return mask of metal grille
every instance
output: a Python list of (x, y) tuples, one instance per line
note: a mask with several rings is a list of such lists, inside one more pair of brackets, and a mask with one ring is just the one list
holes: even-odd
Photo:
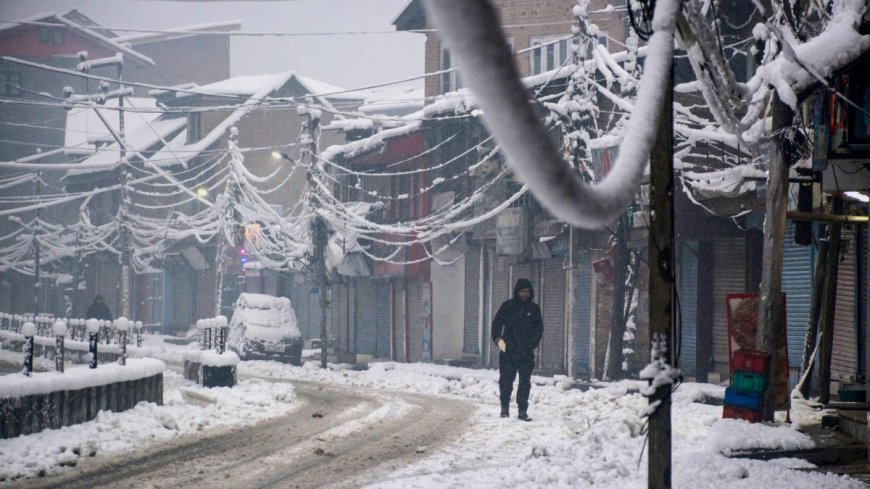
[(789, 364), (790, 368), (800, 368), (803, 353), (806, 331), (809, 319), (812, 298), (813, 278), (813, 251), (811, 247), (798, 245), (794, 242), (795, 225), (790, 222), (787, 227), (784, 243), (782, 280), (782, 290), (786, 294), (787, 326)]
[(465, 300), (463, 338), (463, 352), (470, 354), (479, 354), (479, 341), (480, 289), (480, 266), (481, 252), (480, 248), (472, 248), (466, 253), (465, 260)]
[(844, 231), (843, 241), (846, 245), (847, 251), (843, 256), (839, 266), (834, 327), (831, 373), (832, 380), (847, 381), (854, 381), (857, 370), (857, 335), (856, 326), (855, 281), (856, 277), (855, 268), (856, 263), (854, 241), (848, 240), (846, 235), (848, 231)]
[(696, 375), (697, 353), (697, 343), (698, 293), (698, 242), (691, 241), (684, 244), (680, 249), (679, 292), (679, 301), (681, 325), (679, 366), (685, 374)]
[(549, 259), (542, 262), (542, 288), (540, 292), (539, 301), (542, 305), (542, 312), (544, 320), (544, 334), (539, 350), (541, 354), (541, 365), (544, 370), (551, 372), (564, 373), (566, 369), (564, 350), (565, 340), (565, 273), (562, 267), (562, 259)]

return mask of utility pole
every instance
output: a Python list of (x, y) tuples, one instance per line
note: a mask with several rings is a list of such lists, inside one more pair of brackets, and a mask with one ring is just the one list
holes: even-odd
[[(121, 168), (121, 199), (119, 209), (119, 214), (122, 236), (122, 248), (120, 260), (121, 300), (121, 315), (126, 318), (131, 317), (130, 290), (130, 264), (131, 260), (130, 237), (127, 219), (127, 201), (129, 197), (127, 190), (128, 176), (128, 162), (126, 158), (126, 144), (120, 146)], [(123, 86), (123, 53), (117, 53), (117, 77), (119, 85), (118, 89), (121, 94), (118, 99), (119, 111), (119, 138), (126, 143), (125, 135), (125, 122)]]
[(782, 361), (781, 344), (784, 340), (783, 329), (782, 271), (783, 263), (783, 249), (788, 201), (788, 163), (781, 144), (782, 132), (792, 124), (793, 111), (774, 94), (771, 106), (772, 128), (773, 137), (769, 147), (768, 182), (766, 201), (766, 215), (764, 223), (763, 263), (756, 337), (756, 343), (761, 350), (770, 353), (771, 363), (768, 373), (768, 380), (763, 409), (763, 420), (773, 422), (776, 385), (776, 380), (781, 372)]
[[(666, 91), (656, 139), (650, 155), (650, 199), (651, 205), (648, 243), (649, 269), (649, 317), (650, 341), (653, 351), (652, 362), (667, 363), (663, 367), (674, 366), (673, 342), (674, 334), (674, 289), (675, 285), (673, 200), (674, 196), (673, 171), (673, 89)], [(665, 383), (657, 387), (649, 399), (650, 405), (655, 407), (649, 417), (648, 489), (666, 489), (671, 487), (671, 394), (672, 384)], [(671, 88), (673, 84), (672, 64), (667, 71), (669, 75), (664, 82)]]
[[(829, 240), (826, 263), (824, 292), (821, 299), (820, 312), (820, 326), (821, 332), (819, 354), (819, 402), (825, 404), (829, 402), (830, 396), (831, 363), (833, 350), (833, 337), (841, 242), (841, 224), (836, 222), (829, 225)], [(832, 205), (832, 214), (841, 216), (843, 212), (843, 201), (841, 197), (834, 197)]]
[[(41, 272), (41, 267), (40, 260), (41, 250), (39, 240), (39, 234), (41, 214), (41, 209), (38, 208), (36, 212), (36, 219), (33, 228), (33, 249), (34, 263), (35, 283), (34, 306), (33, 314), (37, 316), (40, 311), (42, 293)], [(36, 197), (35, 201), (39, 201), (41, 197), (41, 172), (38, 171), (36, 182)]]
[(126, 207), (129, 196), (127, 191), (128, 173), (128, 164), (126, 157), (124, 97), (132, 94), (132, 90), (128, 93), (123, 84), (123, 53), (117, 53), (113, 56), (89, 61), (87, 51), (81, 51), (79, 55), (80, 62), (77, 66), (77, 71), (88, 74), (92, 69), (116, 65), (119, 88), (110, 92), (108, 84), (104, 81), (100, 83), (100, 94), (93, 97), (88, 94), (81, 96), (75, 96), (71, 87), (63, 88), (67, 102), (81, 102), (96, 103), (101, 105), (111, 98), (118, 98), (119, 108), (119, 125), (117, 133), (111, 126), (95, 105), (94, 111), (119, 145), (120, 181), (121, 185), (119, 206), (116, 219), (120, 227), (121, 241), (121, 253), (119, 259), (120, 269), (119, 286), (121, 310), (121, 316), (130, 317), (130, 238)]
[(320, 324), (321, 350), (320, 356), (321, 362), (321, 368), (327, 368), (328, 331), (327, 316), (327, 310), (329, 303), (326, 290), (329, 286), (325, 260), (325, 250), (328, 243), (328, 231), (326, 221), (315, 211), (320, 205), (318, 199), (319, 191), (314, 176), (314, 172), (318, 171), (319, 162), (317, 158), (318, 153), (319, 112), (309, 107), (300, 107), (300, 111), (304, 111), (305, 117), (303, 124), (307, 134), (309, 161), (307, 176), (307, 181), (309, 188), (308, 199), (309, 209), (312, 213), (310, 225), (310, 238), (312, 247), (309, 265), (314, 273), (318, 287), (321, 318)]

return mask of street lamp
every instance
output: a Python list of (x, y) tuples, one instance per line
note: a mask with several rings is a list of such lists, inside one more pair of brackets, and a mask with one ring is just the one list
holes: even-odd
[(199, 187), (196, 191), (197, 196), (201, 198), (206, 198), (209, 194), (209, 192), (207, 188), (203, 187)]

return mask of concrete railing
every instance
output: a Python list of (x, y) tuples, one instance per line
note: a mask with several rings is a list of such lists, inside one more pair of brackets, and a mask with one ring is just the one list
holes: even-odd
[(0, 378), (0, 438), (10, 438), (84, 422), (94, 419), (100, 410), (118, 412), (133, 408), (138, 403), (143, 401), (163, 404), (163, 373), (165, 366), (161, 361), (153, 359), (131, 359), (125, 367), (115, 363), (92, 369), (82, 366), (68, 369), (65, 373), (56, 372), (32, 373), (30, 377), (14, 373)]

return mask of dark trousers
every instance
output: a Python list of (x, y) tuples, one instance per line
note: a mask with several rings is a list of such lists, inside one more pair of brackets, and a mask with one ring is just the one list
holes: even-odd
[(519, 373), (519, 380), (516, 401), (520, 412), (527, 412), (530, 390), (531, 386), (530, 379), (534, 364), (534, 356), (515, 357), (507, 355), (506, 353), (500, 352), (499, 357), (499, 368), (500, 376), (499, 381), (501, 406), (505, 407), (509, 405), (515, 378)]

